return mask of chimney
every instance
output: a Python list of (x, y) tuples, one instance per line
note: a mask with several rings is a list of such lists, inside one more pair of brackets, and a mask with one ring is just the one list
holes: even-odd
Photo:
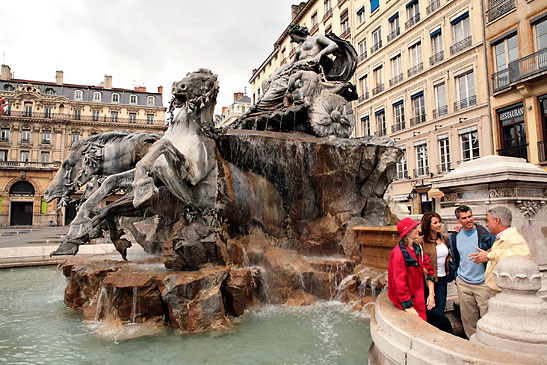
[(301, 2), (300, 4), (296, 5), (291, 5), (291, 21), (295, 19), (298, 14), (299, 14), (306, 4), (306, 2)]
[(12, 75), (10, 66), (2, 64), (1, 67), (0, 79), (4, 80), (8, 80), (12, 79), (13, 76)]
[(57, 71), (56, 72), (56, 77), (55, 81), (57, 85), (62, 85), (63, 83), (63, 71), (59, 70)]
[(135, 91), (140, 92), (146, 92), (146, 87), (142, 86), (136, 86), (134, 89)]
[(222, 109), (222, 114), (225, 114), (227, 112), (228, 108), (229, 107), (223, 106)]
[(110, 75), (105, 75), (104, 78), (103, 88), (106, 89), (112, 89), (112, 76)]
[(159, 94), (163, 94), (163, 86), (158, 86), (158, 92)]
[(236, 102), (242, 98), (244, 94), (241, 92), (237, 92), (233, 94), (233, 102)]

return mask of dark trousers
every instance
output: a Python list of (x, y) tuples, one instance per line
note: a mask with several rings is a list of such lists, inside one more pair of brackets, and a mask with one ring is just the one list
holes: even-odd
[[(430, 310), (426, 310), (427, 322), (439, 329), (443, 331), (448, 333), (453, 334), (452, 326), (449, 320), (444, 313), (444, 308), (446, 304), (446, 281), (444, 284), (444, 299), (442, 304), (443, 310), (441, 311), (437, 303), (437, 294), (435, 294), (436, 307), (435, 307)], [(424, 295), (426, 299), (429, 294), (429, 290), (426, 286)], [(437, 286), (435, 286), (435, 291), (437, 291)]]
[(442, 313), (444, 313), (446, 305), (447, 291), (447, 278), (446, 276), (444, 277), (438, 277), (438, 281), (436, 282), (434, 286), (435, 294), (435, 301), (436, 305), (435, 308), (439, 310)]

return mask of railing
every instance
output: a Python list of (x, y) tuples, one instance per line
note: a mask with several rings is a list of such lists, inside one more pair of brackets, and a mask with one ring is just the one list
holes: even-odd
[(407, 30), (420, 21), (420, 13), (417, 13), (417, 14), (410, 18), (405, 22), (405, 26), (406, 30)]
[(411, 77), (416, 74), (423, 70), (423, 62), (420, 62), (408, 70), (408, 77)]
[(439, 62), (443, 60), (444, 58), (444, 51), (441, 51), (431, 56), (430, 57), (430, 65), (434, 65), (434, 64)]
[(41, 142), (43, 144), (51, 144), (51, 140), (49, 139), (50, 140), (46, 139), (42, 139)]
[(502, 0), (500, 1), (489, 1), (489, 7), (486, 12), (487, 20), (488, 22), (492, 22), (497, 19), (501, 17), (510, 11), (516, 8), (515, 1), (513, 0)]
[(21, 143), (30, 143), (30, 139), (24, 138), (26, 139), (21, 139)]
[(392, 133), (398, 132), (399, 131), (405, 129), (405, 121), (403, 120), (399, 122), (392, 125), (391, 128)]
[(538, 144), (538, 158), (539, 162), (546, 162), (547, 160), (547, 146), (544, 141), (539, 141)]
[(446, 105), (442, 106), (441, 106), (438, 108), (433, 110), (433, 118), (437, 118), (442, 116), (447, 115), (448, 111), (448, 106)]
[(15, 169), (23, 169), (27, 168), (34, 169), (54, 169), (59, 168), (60, 164), (56, 162), (37, 162), (15, 161), (0, 161), (0, 168)]
[(394, 39), (398, 36), (400, 35), (400, 27), (397, 27), (397, 28), (390, 32), (387, 36), (387, 41), (389, 42)]
[(365, 92), (364, 94), (360, 95), (359, 96), (359, 102), (361, 102), (369, 98), (369, 92)]
[(426, 7), (426, 11), (427, 15), (428, 15), (435, 11), (436, 10), (440, 7), (440, 0), (432, 0), (429, 5)]
[(351, 33), (351, 29), (349, 28), (345, 30), (340, 36), (341, 38), (345, 39), (349, 37)]
[(472, 106), (476, 105), (476, 95), (474, 95), (467, 98), (454, 102), (454, 111), (458, 111)]
[(378, 137), (386, 136), (387, 132), (388, 131), (384, 128), (383, 128), (379, 130), (375, 132), (374, 131), (374, 135)]
[(397, 171), (397, 179), (407, 179), (409, 178), (408, 171), (406, 170), (402, 170), (404, 171)]
[[(110, 122), (127, 123), (150, 124), (146, 119), (117, 118), (117, 120), (115, 120), (110, 116), (103, 115), (105, 116), (96, 117), (91, 115), (81, 116), (75, 117), (74, 114), (62, 113), (52, 113), (48, 119), (61, 120), (90, 121), (97, 122)], [(42, 114), (36, 113), (30, 116), (26, 112), (22, 111), (12, 111), (8, 114), (3, 114), (1, 118), (8, 117), (23, 117), (35, 119), (44, 119)]]
[(473, 37), (469, 36), (468, 37), (456, 43), (450, 47), (451, 56), (471, 46), (472, 44), (472, 38)]
[(383, 91), (384, 91), (384, 84), (381, 84), (376, 87), (372, 89), (372, 95), (374, 95), (378, 94)]
[(337, 2), (338, 7), (342, 7), (340, 6), (348, 0), (338, 0), (338, 4)]
[(9, 142), (9, 138), (0, 138), (0, 142)]
[(425, 166), (423, 167), (419, 167), (414, 169), (414, 176), (416, 177), (420, 176), (424, 176), (429, 175), (429, 166)]
[(332, 8), (328, 10), (324, 15), (322, 21), (324, 22), (331, 16), (333, 12)]
[(382, 46), (382, 40), (379, 40), (378, 43), (374, 44), (371, 48), (371, 54), (372, 54), (379, 50)]
[(358, 62), (360, 62), (364, 61), (367, 57), (367, 53), (366, 49), (363, 53), (358, 56)]
[(451, 168), (451, 164), (450, 162), (447, 162), (437, 165), (437, 170), (439, 174), (445, 173), (450, 171), (454, 169)]
[(399, 83), (403, 80), (403, 75), (401, 72), (400, 74), (389, 80), (390, 87), (395, 85)]
[(314, 34), (318, 29), (318, 24), (314, 24), (316, 25), (313, 25), (310, 31), (310, 34)]
[(495, 92), (507, 88), (512, 84), (547, 71), (547, 47), (541, 50), (510, 63), (508, 68), (492, 75), (493, 91)]
[(510, 85), (510, 80), (509, 69), (504, 69), (493, 74), (492, 77), (493, 92), (496, 92), (504, 89), (509, 87)]
[(426, 115), (427, 114), (423, 113), (411, 118), (410, 121), (410, 126), (414, 126), (418, 124), (422, 123), (426, 121)]
[(523, 144), (525, 145), (521, 145), (507, 148), (499, 149), (497, 151), (498, 155), (502, 156), (515, 157), (523, 158), (527, 160), (528, 160), (527, 155), (527, 148), (528, 144)]

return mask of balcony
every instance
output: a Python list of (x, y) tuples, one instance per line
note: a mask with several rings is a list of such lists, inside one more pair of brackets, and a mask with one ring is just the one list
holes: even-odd
[(41, 142), (43, 144), (51, 144), (51, 140), (49, 139), (42, 139)]
[(331, 17), (333, 12), (332, 8), (328, 10), (324, 15), (322, 19), (323, 23), (324, 22)]
[(444, 51), (440, 51), (440, 52), (433, 54), (435, 55), (430, 56), (430, 65), (433, 65), (443, 60), (444, 58)]
[(363, 61), (367, 58), (367, 54), (366, 49), (363, 53), (358, 56), (358, 62), (362, 62)]
[(510, 63), (508, 68), (492, 75), (493, 91), (496, 92), (508, 88), (513, 84), (532, 77), (542, 74), (547, 71), (547, 47), (541, 50)]
[(432, 13), (440, 7), (440, 0), (434, 0), (430, 2), (430, 3), (426, 8), (426, 14), (428, 15)]
[(60, 163), (56, 162), (37, 162), (15, 161), (0, 161), (0, 169), (28, 170), (54, 170), (59, 169)]
[(414, 177), (425, 176), (429, 175), (429, 168), (428, 166), (424, 166), (424, 167), (415, 168), (414, 171)]
[(440, 174), (446, 173), (453, 170), (453, 168), (451, 168), (451, 164), (450, 162), (447, 162), (437, 165), (437, 169), (439, 175)]
[[(58, 120), (69, 120), (89, 122), (111, 122), (112, 120), (111, 116), (76, 115), (72, 114), (62, 113), (52, 113), (49, 119)], [(11, 117), (17, 117), (30, 118), (36, 120), (40, 120), (44, 119), (42, 114), (34, 114), (29, 116), (29, 114), (23, 111), (11, 111), (9, 115), (3, 114), (0, 119), (7, 119)], [(117, 123), (130, 123), (145, 124), (149, 124), (146, 119), (117, 118)]]
[(539, 141), (538, 144), (538, 159), (540, 163), (542, 163), (547, 162), (547, 146), (544, 141)]
[(410, 126), (414, 126), (418, 124), (422, 123), (426, 121), (426, 115), (427, 114), (423, 113), (411, 118), (410, 121)]
[(476, 94), (465, 99), (463, 99), (459, 101), (454, 102), (454, 110), (455, 112), (460, 110), (465, 109), (472, 106), (476, 105)]
[(423, 70), (423, 62), (420, 62), (408, 70), (408, 76), (409, 78)]
[(433, 117), (434, 119), (437, 118), (447, 115), (448, 111), (448, 107), (449, 106), (445, 105), (433, 110)]
[(378, 94), (384, 91), (384, 84), (381, 84), (376, 87), (372, 89), (372, 94), (373, 96)]
[(409, 177), (407, 169), (402, 171), (397, 171), (397, 176), (395, 177), (399, 180), (404, 179), (408, 179)]
[(527, 160), (528, 160), (527, 155), (527, 148), (528, 144), (524, 144), (526, 145), (522, 145), (511, 147), (499, 149), (497, 151), (498, 155), (502, 156), (513, 157), (523, 158)]
[(399, 131), (405, 129), (405, 121), (403, 120), (399, 122), (392, 125), (391, 128), (392, 133), (398, 132)]
[(469, 36), (468, 37), (456, 43), (450, 47), (451, 56), (452, 55), (458, 53), (472, 45), (472, 38), (473, 37)]
[(349, 28), (345, 30), (340, 36), (340, 38), (347, 39), (351, 34), (351, 29)]
[(410, 18), (405, 22), (405, 29), (407, 30), (413, 26), (418, 22), (420, 21), (420, 13), (417, 13), (417, 14)]
[(371, 54), (375, 53), (377, 51), (382, 48), (382, 40), (379, 40), (379, 42), (375, 44), (371, 47)]
[(369, 92), (365, 92), (364, 94), (360, 95), (359, 96), (358, 102), (359, 100), (359, 102), (363, 102), (363, 101), (368, 99), (369, 97)]
[(389, 42), (394, 39), (398, 36), (400, 35), (400, 27), (397, 27), (397, 28), (390, 32), (387, 36), (387, 41)]
[(390, 87), (391, 87), (399, 83), (403, 80), (403, 75), (401, 72), (400, 74), (389, 80), (391, 81), (389, 81)]
[(379, 130), (375, 132), (374, 131), (374, 136), (381, 137), (386, 136), (387, 132), (388, 131), (384, 128)]
[(318, 25), (317, 23), (313, 25), (310, 31), (310, 35), (312, 35), (316, 32), (318, 31)]
[(497, 1), (489, 1), (489, 7), (487, 11), (486, 10), (486, 15), (488, 23), (492, 22), (506, 14), (512, 10), (516, 8), (515, 1), (513, 0), (499, 0)]

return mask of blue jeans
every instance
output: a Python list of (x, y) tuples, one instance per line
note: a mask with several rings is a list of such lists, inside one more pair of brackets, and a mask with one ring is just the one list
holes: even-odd
[(444, 277), (438, 277), (438, 281), (434, 285), (436, 309), (437, 309), (442, 313), (444, 313), (446, 305), (447, 291), (447, 278), (446, 276)]

